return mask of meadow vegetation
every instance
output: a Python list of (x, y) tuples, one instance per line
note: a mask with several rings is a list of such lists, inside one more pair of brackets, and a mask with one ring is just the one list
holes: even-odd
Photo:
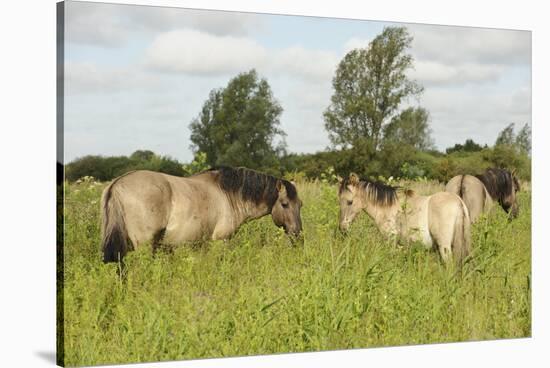
[[(273, 225), (269, 216), (244, 225), (232, 239), (178, 247), (155, 255), (146, 247), (130, 253), (126, 259), (126, 277), (122, 278), (115, 264), (103, 265), (100, 244), (100, 194), (106, 183), (98, 183), (89, 178), (78, 183), (65, 184), (63, 265), (64, 285), (62, 296), (65, 364), (69, 366), (138, 362), (375, 347), (384, 346), (525, 337), (531, 335), (531, 192), (525, 189), (519, 194), (520, 216), (510, 223), (500, 207), (474, 225), (472, 233), (473, 254), (461, 271), (441, 264), (436, 252), (428, 251), (415, 244), (397, 246), (383, 238), (365, 214), (359, 217), (345, 237), (337, 231), (338, 206), (336, 185), (327, 178), (319, 180), (300, 179), (297, 185), (303, 202), (302, 217), (304, 228), (304, 243), (292, 246), (284, 232)], [(403, 182), (425, 193), (441, 190), (439, 182)]]

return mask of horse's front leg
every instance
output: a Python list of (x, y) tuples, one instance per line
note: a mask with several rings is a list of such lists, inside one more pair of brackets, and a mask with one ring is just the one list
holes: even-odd
[(226, 241), (231, 239), (231, 237), (235, 234), (236, 230), (235, 227), (228, 224), (221, 224), (216, 226), (211, 236), (212, 240), (222, 240)]
[(164, 237), (166, 232), (166, 228), (163, 228), (155, 233), (154, 235), (151, 243), (153, 255), (156, 255), (157, 251), (161, 248), (162, 244), (161, 243)]

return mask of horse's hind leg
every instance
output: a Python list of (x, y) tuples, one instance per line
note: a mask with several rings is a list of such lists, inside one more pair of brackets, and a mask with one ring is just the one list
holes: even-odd
[(451, 263), (450, 262), (452, 259), (452, 252), (451, 245), (449, 242), (448, 244), (442, 245), (438, 245), (440, 257), (445, 264)]
[(155, 255), (159, 248), (160, 248), (162, 239), (163, 239), (166, 231), (166, 228), (163, 228), (154, 234), (152, 241), (152, 247), (153, 255)]
[(442, 261), (447, 264), (451, 261), (453, 256), (452, 253), (452, 247), (453, 235), (452, 231), (448, 232), (440, 231), (443, 229), (441, 226), (435, 234), (432, 233), (432, 238), (435, 242), (440, 256)]

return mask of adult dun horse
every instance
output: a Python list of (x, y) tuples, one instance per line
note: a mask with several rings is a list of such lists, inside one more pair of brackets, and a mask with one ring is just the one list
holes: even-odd
[(121, 261), (128, 251), (138, 247), (146, 242), (151, 242), (154, 251), (161, 243), (173, 244), (204, 239), (227, 239), (245, 222), (270, 214), (275, 224), (284, 228), (288, 234), (298, 235), (302, 228), (300, 210), (302, 204), (295, 187), (291, 182), (245, 168), (218, 167), (185, 178), (149, 171), (133, 171), (116, 178), (103, 192), (101, 205), (102, 213), (102, 246), (105, 262)]
[(393, 236), (402, 241), (418, 241), (422, 243), (428, 248), (437, 248), (442, 260), (447, 264), (453, 257), (460, 263), (470, 252), (470, 223), (468, 211), (462, 200), (457, 196), (451, 193), (441, 192), (428, 196), (421, 196), (410, 190), (402, 191), (390, 186), (364, 179), (360, 179), (357, 175), (352, 173), (349, 177), (341, 181), (339, 188), (340, 216), (340, 229), (345, 232), (357, 215), (364, 210), (374, 221), (381, 232), (386, 235)]
[(457, 195), (463, 199), (469, 211), (471, 221), (474, 223), (481, 214), (489, 212), (493, 206), (494, 202), (498, 202), (503, 209), (513, 218), (518, 217), (519, 209), (517, 202), (517, 193), (520, 189), (519, 182), (514, 173), (507, 170), (495, 168), (491, 168), (486, 170), (483, 174), (474, 176), (470, 175), (459, 175), (452, 178), (446, 185), (446, 191)]

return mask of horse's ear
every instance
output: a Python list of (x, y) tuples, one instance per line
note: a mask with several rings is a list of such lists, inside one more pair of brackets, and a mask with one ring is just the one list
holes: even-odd
[(296, 186), (296, 182), (293, 180), (291, 180), (290, 182), (295, 188)]
[(276, 188), (279, 194), (280, 195), (285, 193), (286, 192), (286, 188), (285, 187), (280, 179), (278, 179), (276, 183)]
[(343, 178), (342, 177), (338, 175), (337, 178), (338, 184), (341, 185), (343, 181)]
[(357, 185), (359, 182), (359, 176), (357, 174), (353, 173), (351, 173), (349, 177), (350, 184), (355, 185)]
[(512, 168), (511, 172), (511, 176), (514, 177), (516, 176), (517, 170), (516, 168)]

